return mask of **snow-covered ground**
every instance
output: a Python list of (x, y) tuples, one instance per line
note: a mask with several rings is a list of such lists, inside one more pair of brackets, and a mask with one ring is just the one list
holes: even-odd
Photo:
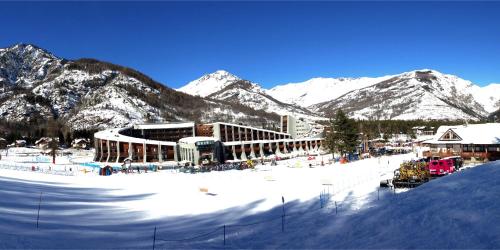
[[(68, 176), (44, 174), (35, 172), (0, 169), (0, 248), (152, 248), (156, 226), (156, 248), (224, 248), (224, 224), (226, 235), (226, 248), (467, 248), (500, 248), (499, 227), (494, 223), (499, 220), (499, 196), (500, 182), (494, 177), (500, 175), (500, 163), (491, 163), (435, 180), (411, 191), (395, 194), (390, 190), (378, 188), (380, 176), (390, 173), (404, 160), (410, 160), (414, 154), (387, 157), (367, 159), (347, 164), (331, 163), (319, 166), (320, 159), (311, 162), (315, 168), (309, 168), (310, 161), (304, 158), (280, 161), (278, 166), (259, 166), (255, 169), (189, 174), (169, 171), (101, 176), (91, 173)], [(284, 233), (282, 231), (282, 196), (285, 201)], [(328, 194), (329, 201), (320, 202), (321, 192)], [(38, 230), (36, 225), (40, 195), (41, 199)]]

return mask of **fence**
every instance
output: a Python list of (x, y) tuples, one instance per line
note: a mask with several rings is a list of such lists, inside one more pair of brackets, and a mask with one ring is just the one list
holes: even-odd
[[(289, 224), (291, 220), (303, 216), (321, 211), (329, 212), (338, 216), (355, 213), (357, 212), (353, 210), (348, 210), (348, 205), (360, 200), (368, 200), (371, 202), (375, 202), (383, 200), (389, 200), (397, 204), (405, 201), (409, 193), (396, 192), (396, 188), (382, 188), (378, 187), (376, 191), (365, 195), (341, 200), (335, 200), (335, 195), (346, 191), (354, 186), (348, 185), (333, 194), (331, 194), (324, 189), (320, 191), (319, 198), (319, 207), (301, 212), (285, 213), (285, 207), (283, 203), (283, 214), (269, 219), (255, 221), (250, 223), (242, 224), (226, 224), (218, 226), (199, 234), (184, 238), (174, 239), (170, 239), (158, 237), (156, 227), (154, 228), (153, 239), (153, 250), (157, 246), (165, 247), (166, 244), (179, 243), (191, 243), (195, 241), (208, 243), (218, 240), (223, 247), (229, 246), (231, 239), (235, 239), (237, 235), (231, 232), (242, 230), (238, 228), (246, 228), (256, 226), (260, 224), (269, 224), (281, 220), (281, 231), (285, 233), (290, 231), (284, 226)], [(358, 185), (374, 177), (369, 175), (368, 178), (360, 179), (354, 184)], [(404, 191), (407, 189), (399, 189)], [(351, 211), (351, 213), (346, 212)]]
[[(321, 211), (334, 214), (337, 216), (342, 213), (347, 214), (348, 209), (348, 205), (361, 200), (378, 201), (390, 194), (393, 199), (398, 194), (392, 189), (377, 188), (377, 191), (361, 196), (357, 196), (353, 198), (348, 198), (336, 201), (335, 196), (350, 190), (356, 186), (371, 180), (378, 179), (377, 173), (370, 173), (369, 175), (358, 179), (356, 181), (335, 190), (333, 194), (330, 191), (330, 187), (322, 189), (319, 194), (319, 206), (313, 209), (309, 209), (305, 211), (293, 212), (286, 212), (285, 205), (283, 199), (283, 209), (281, 215), (277, 215), (267, 219), (259, 220), (243, 224), (225, 224), (214, 227), (198, 234), (188, 236), (183, 238), (173, 239), (166, 238), (157, 232), (157, 227), (154, 228), (153, 235), (153, 249), (159, 246), (163, 248), (167, 247), (176, 247), (171, 244), (176, 244), (191, 243), (195, 242), (200, 243), (214, 243), (214, 241), (220, 241), (220, 246), (225, 247), (229, 245), (231, 240), (239, 236), (237, 233), (245, 228), (254, 228), (259, 225), (276, 223), (281, 220), (281, 232), (288, 232), (286, 225), (289, 225), (301, 217), (317, 213)], [(196, 246), (203, 248), (205, 246)]]
[(7, 169), (19, 171), (35, 172), (48, 174), (61, 175), (72, 176), (77, 175), (80, 170), (78, 166), (74, 165), (61, 165), (39, 164), (16, 163), (10, 162), (0, 162), (0, 169)]
[(238, 236), (238, 232), (243, 230), (252, 231), (251, 228), (261, 224), (268, 224), (265, 229), (269, 231), (271, 224), (279, 222), (281, 219), (280, 229), (278, 224), (273, 224), (276, 226), (275, 230), (281, 230), (282, 233), (291, 232), (286, 227), (303, 216), (315, 213), (322, 211), (328, 213), (334, 214), (337, 216), (346, 211), (347, 205), (355, 201), (363, 199), (371, 198), (375, 201), (379, 200), (383, 197), (387, 197), (387, 194), (391, 194), (392, 199), (396, 197), (396, 193), (390, 190), (380, 192), (380, 188), (376, 193), (372, 193), (364, 196), (338, 201), (332, 199), (322, 191), (320, 198), (320, 206), (314, 209), (306, 210), (308, 211), (286, 213), (284, 208), (281, 215), (270, 218), (243, 224), (226, 224), (214, 227), (198, 234), (189, 236), (184, 238), (172, 239), (165, 238), (157, 233), (157, 227), (154, 228), (152, 240), (153, 238), (153, 250), (157, 247), (165, 248), (166, 247), (177, 247), (171, 244), (181, 244), (185, 243), (189, 244), (198, 243), (211, 243), (218, 242), (222, 248), (230, 245), (231, 240), (235, 240)]

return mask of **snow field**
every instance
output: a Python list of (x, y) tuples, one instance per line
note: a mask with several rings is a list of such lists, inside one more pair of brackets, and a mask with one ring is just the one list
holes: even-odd
[[(157, 226), (157, 248), (222, 248), (224, 243), (223, 225), (226, 225), (226, 248), (379, 248), (488, 247), (499, 248), (500, 242), (492, 233), (500, 230), (481, 215), (494, 219), (499, 206), (498, 201), (490, 199), (500, 183), (491, 181), (473, 187), (477, 178), (485, 179), (500, 174), (497, 166), (493, 163), (434, 180), (409, 192), (395, 195), (388, 191), (382, 191), (378, 202), (377, 193), (380, 176), (392, 172), (404, 160), (411, 159), (415, 154), (409, 154), (363, 160), (347, 164), (334, 164), (322, 167), (309, 168), (306, 159), (302, 158), (280, 161), (278, 166), (260, 166), (253, 170), (216, 172), (189, 174), (167, 171), (143, 174), (120, 174), (109, 176), (84, 175), (72, 176), (60, 176), (0, 169), (1, 198), (0, 203), (0, 248), (152, 248), (153, 230)], [(320, 209), (319, 195), (322, 190), (333, 194), (326, 208)], [(40, 229), (35, 228), (39, 192), (43, 192), (40, 217)], [(282, 195), (285, 199), (285, 232), (281, 231)], [(452, 227), (454, 235), (443, 230)], [(479, 225), (469, 225), (479, 221), (484, 228)], [(450, 213), (439, 213), (435, 211), (450, 211)], [(472, 217), (459, 217), (470, 213)], [(337, 200), (337, 215), (334, 204)], [(480, 239), (489, 241), (480, 244)], [(468, 229), (475, 228), (477, 234)], [(483, 191), (486, 186), (492, 190)]]

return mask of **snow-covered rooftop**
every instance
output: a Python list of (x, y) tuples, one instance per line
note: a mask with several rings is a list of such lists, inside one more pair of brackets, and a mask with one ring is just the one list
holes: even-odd
[(112, 141), (128, 142), (135, 143), (142, 143), (159, 145), (166, 145), (175, 146), (176, 142), (161, 141), (138, 138), (128, 136), (120, 134), (119, 132), (128, 128), (117, 128), (113, 129), (109, 129), (97, 132), (94, 135), (95, 138), (107, 140)]
[(168, 123), (148, 124), (137, 124), (132, 127), (135, 129), (160, 129), (177, 128), (181, 128), (194, 127), (195, 123), (193, 122), (183, 122), (179, 123)]
[[(486, 123), (484, 124), (475, 124), (452, 126), (440, 126), (437, 131), (433, 139), (428, 141), (427, 143), (434, 144), (455, 143), (466, 144), (500, 144), (500, 123)], [(451, 130), (459, 136), (462, 140), (452, 140), (454, 141), (440, 140), (440, 138), (449, 130)]]

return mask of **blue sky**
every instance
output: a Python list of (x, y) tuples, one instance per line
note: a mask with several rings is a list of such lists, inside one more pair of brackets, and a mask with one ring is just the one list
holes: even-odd
[(282, 83), (303, 81), (313, 77), (343, 77), (378, 76), (425, 68), (429, 68), (456, 75), (482, 85), (494, 82), (500, 83), (500, 2), (252, 2), (13, 2), (0, 2), (2, 30), (0, 38), (0, 47), (6, 47), (15, 43), (33, 43), (50, 51), (58, 56), (70, 59), (89, 57), (135, 68), (168, 86), (176, 88), (207, 73), (222, 69), (269, 87)]

